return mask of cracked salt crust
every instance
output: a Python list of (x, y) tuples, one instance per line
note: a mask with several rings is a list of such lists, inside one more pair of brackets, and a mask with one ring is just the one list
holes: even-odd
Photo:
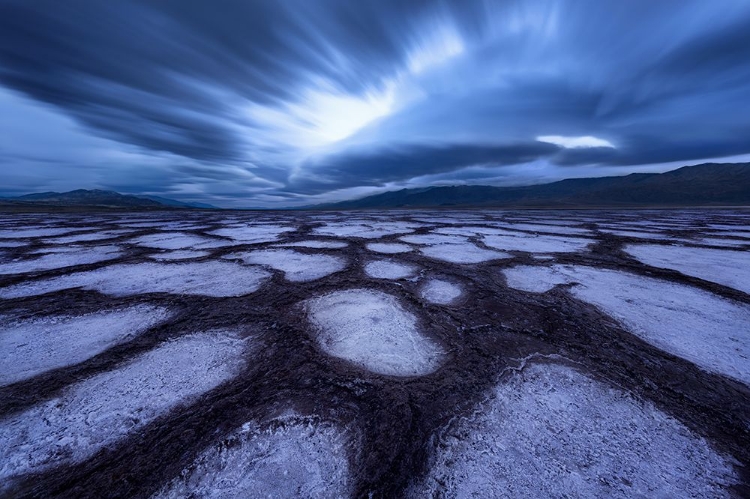
[(97, 263), (118, 258), (122, 255), (121, 248), (117, 246), (100, 246), (96, 247), (84, 247), (62, 248), (62, 251), (55, 252), (54, 248), (49, 250), (53, 253), (46, 253), (36, 258), (30, 259), (21, 259), (0, 263), (0, 274), (14, 274), (44, 271), (80, 265)]
[(381, 279), (399, 279), (412, 276), (416, 271), (416, 267), (412, 265), (404, 264), (387, 260), (379, 260), (368, 262), (364, 268), (366, 273), (369, 277)]
[(727, 286), (750, 294), (750, 252), (681, 246), (649, 245), (627, 245), (624, 250), (638, 260), (650, 266), (675, 270), (688, 275)]
[(116, 310), (106, 310), (82, 316), (56, 316), (16, 321), (10, 316), (0, 316), (0, 367), (0, 385), (6, 385), (27, 379), (50, 370), (80, 363), (104, 351), (113, 346), (130, 340), (151, 327), (166, 320), (171, 314), (164, 308), (142, 305)]
[(233, 255), (229, 255), (228, 258), (240, 258), (247, 263), (267, 266), (283, 272), (287, 280), (293, 282), (302, 282), (315, 280), (343, 270), (346, 266), (346, 260), (340, 257), (323, 254), (310, 254), (284, 249), (275, 249), (271, 250), (262, 250)]
[(351, 289), (331, 293), (309, 300), (305, 304), (310, 319), (315, 329), (315, 338), (321, 350), (334, 357), (341, 358), (372, 372), (395, 376), (419, 376), (434, 372), (440, 365), (445, 355), (443, 349), (431, 339), (418, 331), (416, 317), (402, 307), (394, 296), (378, 291), (362, 289)]
[(0, 289), (0, 298), (13, 298), (36, 295), (79, 287), (115, 296), (124, 296), (158, 292), (220, 297), (245, 295), (256, 291), (270, 274), (261, 268), (245, 266), (230, 262), (218, 261), (187, 263), (151, 263), (114, 265), (95, 270), (70, 274), (54, 278), (18, 284)]
[(559, 284), (575, 283), (568, 291), (575, 297), (596, 306), (622, 324), (628, 331), (656, 347), (687, 360), (708, 371), (728, 376), (750, 385), (750, 335), (747, 328), (750, 323), (750, 306), (725, 299), (697, 288), (627, 273), (584, 266), (554, 265), (550, 267), (538, 266), (520, 266), (503, 270), (509, 287), (534, 292), (544, 292)]
[(18, 477), (33, 472), (37, 473), (65, 463), (81, 462), (145, 426), (171, 409), (192, 400), (235, 376), (244, 365), (245, 342), (223, 332), (213, 332), (185, 336), (169, 341), (115, 369), (95, 376), (70, 386), (55, 398), (0, 420), (0, 492), (4, 487), (11, 487)]
[(331, 424), (319, 423), (299, 417), (291, 417), (280, 421), (278, 426), (270, 429), (258, 429), (254, 423), (249, 422), (223, 442), (208, 448), (186, 469), (157, 493), (155, 499), (194, 497), (232, 498), (237, 497), (297, 497), (329, 499), (350, 497), (352, 492), (346, 439), (341, 430)]
[(639, 402), (628, 395), (587, 377), (568, 367), (553, 365), (532, 365), (494, 389), (489, 399), (470, 415), (462, 418), (437, 436), (426, 477), (415, 481), (407, 492), (408, 497), (595, 497), (621, 498), (644, 497), (731, 497), (727, 488), (738, 481), (731, 459), (718, 454), (706, 442), (679, 422), (648, 403)]
[(452, 303), (461, 296), (462, 292), (461, 287), (448, 281), (437, 279), (431, 279), (424, 284), (420, 291), (421, 297), (430, 303), (447, 305)]

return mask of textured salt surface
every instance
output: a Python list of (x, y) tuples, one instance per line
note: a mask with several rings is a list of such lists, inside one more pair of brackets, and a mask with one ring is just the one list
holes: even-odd
[(111, 231), (105, 231), (88, 233), (44, 239), (43, 242), (46, 244), (67, 244), (81, 242), (109, 239), (121, 236), (133, 232), (129, 230), (113, 230)]
[(416, 267), (409, 265), (386, 260), (380, 260), (367, 263), (364, 268), (366, 273), (369, 277), (383, 279), (399, 279), (408, 277), (412, 275), (416, 272)]
[(0, 421), (0, 483), (11, 487), (12, 478), (68, 462), (79, 462), (144, 426), (171, 409), (215, 387), (234, 376), (243, 366), (243, 352), (245, 342), (225, 333), (216, 332), (185, 336), (166, 343), (113, 371), (100, 374), (71, 386), (56, 398), (4, 419)]
[(84, 361), (115, 345), (129, 340), (153, 326), (165, 320), (169, 315), (166, 309), (147, 306), (136, 306), (120, 310), (99, 312), (83, 316), (56, 316), (37, 319), (14, 321), (9, 317), (0, 316), (0, 354), (0, 385), (6, 385), (27, 379), (52, 369), (73, 365)]
[(467, 237), (463, 236), (439, 234), (419, 234), (413, 235), (403, 236), (399, 238), (400, 240), (408, 243), (424, 245), (443, 244), (458, 244), (467, 242)]
[(331, 293), (305, 302), (309, 317), (316, 330), (315, 338), (321, 350), (332, 356), (344, 359), (375, 373), (396, 376), (412, 376), (425, 375), (435, 371), (441, 363), (444, 353), (441, 347), (418, 331), (416, 317), (402, 307), (395, 297), (381, 292), (362, 289), (353, 289)]
[(120, 257), (122, 253), (119, 247), (115, 246), (100, 246), (95, 247), (63, 248), (63, 251), (45, 254), (37, 258), (11, 261), (0, 264), (0, 274), (12, 274), (43, 271), (79, 265), (91, 264), (114, 259)]
[(654, 239), (659, 240), (670, 239), (670, 236), (665, 234), (652, 232), (636, 231), (613, 230), (609, 229), (600, 229), (601, 232), (619, 236), (626, 237), (644, 239)]
[(706, 442), (676, 420), (647, 403), (638, 402), (625, 393), (615, 390), (563, 366), (535, 365), (516, 375), (506, 384), (499, 385), (485, 404), (441, 434), (427, 477), (413, 485), (410, 496), (417, 497), (603, 497), (611, 498), (652, 497), (730, 497), (726, 487), (738, 481), (729, 461), (714, 451)]
[(461, 288), (457, 285), (447, 281), (436, 279), (431, 279), (421, 288), (420, 293), (423, 299), (432, 303), (445, 305), (453, 303), (462, 293)]
[(45, 280), (19, 284), (0, 289), (0, 298), (12, 298), (35, 295), (78, 287), (116, 296), (123, 296), (155, 292), (223, 297), (228, 296), (240, 296), (256, 291), (270, 274), (265, 270), (222, 261), (178, 264), (152, 263), (115, 265), (87, 272), (80, 272)]
[(46, 237), (55, 236), (81, 230), (76, 228), (49, 228), (39, 227), (41, 228), (17, 229), (0, 230), (0, 238), (5, 239), (41, 237)]
[(203, 249), (227, 246), (226, 241), (216, 240), (190, 234), (177, 232), (163, 232), (165, 233), (150, 234), (133, 239), (134, 243), (145, 247), (175, 250), (189, 248)]
[(345, 438), (337, 428), (328, 424), (321, 424), (295, 417), (287, 421), (275, 421), (280, 424), (277, 428), (261, 430), (249, 423), (225, 441), (206, 450), (192, 464), (154, 496), (155, 499), (194, 497), (229, 498), (269, 497), (340, 498), (350, 497), (351, 491)]
[(522, 251), (536, 253), (577, 252), (582, 251), (594, 241), (587, 239), (541, 235), (523, 234), (519, 232), (517, 236), (509, 235), (491, 235), (485, 236), (482, 240), (486, 245), (495, 248), (508, 251)]
[(517, 223), (512, 223), (507, 226), (513, 229), (528, 231), (554, 233), (558, 234), (583, 235), (590, 234), (590, 230), (583, 228), (552, 225), (537, 224)]
[(283, 272), (287, 280), (293, 282), (301, 282), (315, 280), (340, 271), (346, 267), (346, 261), (340, 257), (322, 254), (309, 254), (283, 249), (274, 249), (249, 252), (230, 256), (240, 258), (246, 263), (264, 265)]
[(253, 244), (278, 241), (280, 235), (289, 232), (295, 231), (294, 228), (276, 225), (254, 225), (252, 226), (242, 225), (235, 227), (228, 227), (216, 230), (209, 233), (211, 234), (230, 238), (240, 243), (249, 244)]
[(351, 221), (347, 222), (328, 222), (324, 226), (315, 228), (312, 232), (319, 235), (324, 235), (342, 237), (352, 237), (368, 239), (373, 239), (382, 237), (388, 235), (402, 234), (412, 232), (417, 225), (404, 222), (384, 223), (379, 223), (364, 221)]
[(14, 241), (10, 240), (12, 241), (0, 241), (0, 248), (13, 248), (25, 246), (29, 243), (21, 241)]
[(507, 253), (483, 249), (471, 243), (466, 243), (462, 244), (439, 244), (422, 248), (420, 252), (427, 257), (452, 263), (463, 264), (473, 264), (498, 259), (509, 258), (512, 256)]
[(582, 266), (557, 265), (550, 267), (515, 267), (504, 271), (509, 286), (527, 291), (542, 292), (560, 283), (577, 283), (569, 290), (574, 296), (596, 306), (620, 322), (632, 333), (656, 347), (692, 362), (706, 370), (722, 374), (750, 384), (750, 333), (750, 306), (733, 302), (696, 288), (621, 272)]
[(379, 253), (386, 254), (394, 254), (403, 253), (407, 252), (412, 251), (412, 247), (408, 245), (404, 244), (396, 243), (368, 243), (366, 246), (368, 250)]
[(306, 240), (304, 241), (300, 241), (280, 244), (277, 246), (286, 247), (302, 247), (316, 249), (340, 249), (348, 246), (347, 242), (339, 241), (333, 241), (311, 240)]
[(728, 286), (746, 293), (750, 293), (750, 252), (679, 246), (649, 245), (628, 245), (624, 249), (628, 253), (645, 264), (655, 267), (672, 269), (688, 275)]
[(211, 253), (207, 251), (181, 250), (177, 250), (175, 251), (171, 251), (150, 255), (150, 258), (157, 260), (167, 261), (174, 260), (181, 260), (199, 258), (207, 256)]

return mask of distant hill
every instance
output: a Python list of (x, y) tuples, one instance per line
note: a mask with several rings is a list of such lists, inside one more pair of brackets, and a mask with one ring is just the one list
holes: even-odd
[(175, 207), (193, 208), (206, 209), (218, 209), (217, 207), (210, 204), (205, 203), (189, 202), (183, 202), (171, 199), (158, 196), (146, 195), (136, 196), (143, 199), (147, 199), (155, 201), (163, 205)]
[(308, 207), (316, 209), (362, 209), (464, 207), (626, 207), (713, 206), (750, 206), (750, 163), (738, 163), (728, 164), (709, 163), (687, 167), (659, 174), (649, 174), (639, 173), (616, 177), (569, 179), (547, 184), (517, 187), (471, 186), (453, 186), (406, 189), (387, 192), (359, 199)]
[(100, 190), (90, 190), (80, 189), (62, 193), (52, 192), (34, 193), (16, 197), (3, 199), (2, 205), (6, 206), (25, 207), (87, 208), (124, 209), (179, 209), (202, 208), (215, 208), (210, 205), (185, 203), (155, 196), (144, 196), (124, 195), (114, 191)]

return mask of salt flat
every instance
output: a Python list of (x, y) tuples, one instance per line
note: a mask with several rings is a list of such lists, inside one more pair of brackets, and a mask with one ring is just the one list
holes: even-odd
[(336, 212), (200, 211), (78, 214), (40, 213), (0, 216), (0, 493), (9, 497), (379, 497), (744, 497), (750, 484), (744, 471), (750, 464), (750, 289), (748, 285), (750, 212), (743, 210), (445, 210)]

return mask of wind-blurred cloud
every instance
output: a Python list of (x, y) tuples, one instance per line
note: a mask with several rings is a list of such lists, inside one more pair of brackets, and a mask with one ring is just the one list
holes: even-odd
[(349, 0), (224, 0), (220, 5), (180, 0), (81, 0), (76, 2), (0, 0), (0, 168), (5, 172), (0, 195), (51, 189), (107, 187), (235, 206), (299, 204), (404, 185), (437, 182), (524, 183), (613, 170), (625, 173), (650, 165), (750, 154), (750, 4), (744, 0), (681, 0), (610, 2), (583, 0), (451, 1)]

